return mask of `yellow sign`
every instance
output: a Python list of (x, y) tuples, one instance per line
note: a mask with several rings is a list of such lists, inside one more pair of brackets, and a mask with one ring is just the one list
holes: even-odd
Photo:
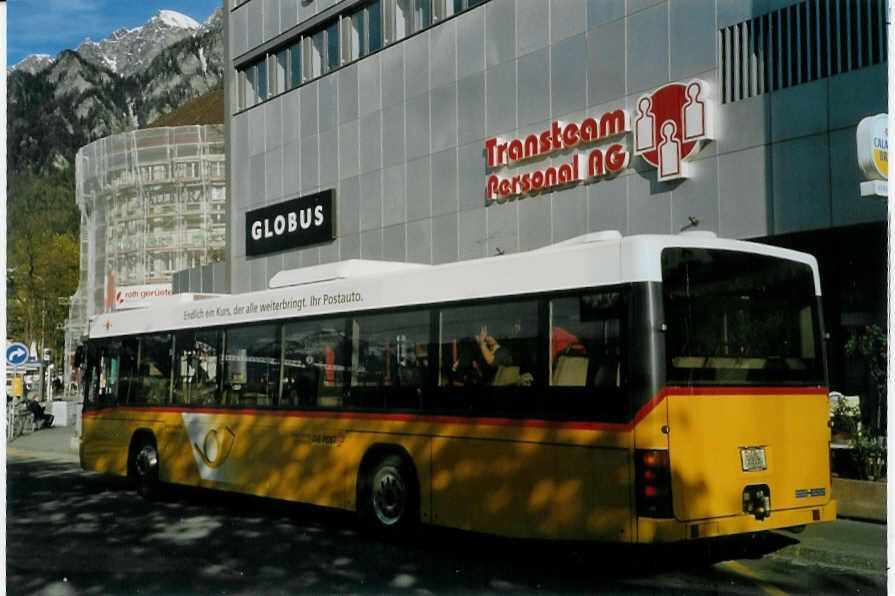
[(10, 384), (10, 395), (14, 397), (22, 397), (22, 377), (15, 376), (11, 379)]

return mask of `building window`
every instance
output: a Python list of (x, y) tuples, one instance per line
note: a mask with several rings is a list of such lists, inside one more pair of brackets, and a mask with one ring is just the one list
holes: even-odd
[(291, 89), (300, 85), (301, 83), (301, 59), (300, 42), (296, 42), (288, 48), (290, 62), (289, 66), (290, 78), (288, 87)]
[(432, 25), (432, 0), (414, 0), (414, 31), (419, 31)]
[(350, 34), (349, 32), (350, 42), (349, 55), (352, 60), (360, 58), (368, 53), (366, 41), (366, 9), (361, 9), (350, 16)]
[(337, 21), (326, 28), (326, 72), (332, 71), (339, 67), (340, 63), (339, 48), (339, 22)]
[[(387, 43), (395, 42), (458, 13), (484, 3), (489, 0), (374, 0), (336, 18), (319, 30), (306, 32), (305, 36), (295, 38), (288, 47), (281, 47), (243, 67), (237, 72), (236, 103), (240, 109), (249, 108), (267, 99), (299, 86), (303, 83), (337, 69), (343, 64), (363, 57), (379, 50)], [(233, 0), (239, 4), (243, 0)]]
[(282, 49), (276, 53), (275, 68), (272, 69), (271, 86), (271, 91), (272, 95), (278, 94), (284, 92), (289, 88), (287, 79), (288, 69), (288, 49)]
[(412, 33), (412, 26), (413, 22), (412, 17), (411, 4), (412, 0), (396, 0), (396, 10), (393, 41), (397, 41)]
[(257, 64), (257, 80), (258, 100), (263, 101), (267, 99), (268, 93), (266, 60), (262, 59)]
[(307, 78), (316, 78), (322, 74), (322, 70), (325, 50), (324, 41), (325, 31), (319, 31), (310, 38), (310, 60), (308, 66)]
[(371, 3), (367, 8), (368, 18), (369, 36), (368, 51), (373, 52), (379, 50), (383, 46), (382, 31), (382, 14), (380, 2)]
[(886, 60), (885, 2), (881, 0), (852, 1), (840, 0), (808, 0), (720, 29), (722, 103), (728, 103), (869, 66)]
[(371, 3), (351, 14), (345, 22), (347, 29), (347, 33), (345, 53), (346, 61), (358, 59), (381, 48), (382, 42), (382, 35), (381, 8), (379, 0)]

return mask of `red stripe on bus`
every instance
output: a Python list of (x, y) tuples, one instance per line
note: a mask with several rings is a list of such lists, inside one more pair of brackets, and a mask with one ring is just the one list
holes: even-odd
[(161, 407), (125, 407), (119, 408), (108, 408), (85, 412), (83, 417), (93, 417), (125, 409), (134, 412), (200, 413), (205, 414), (241, 415), (299, 418), (353, 419), (357, 420), (426, 423), (453, 424), (463, 424), (477, 426), (514, 426), (532, 428), (549, 428), (560, 429), (625, 431), (631, 428), (630, 423), (618, 423), (575, 421), (566, 422), (537, 419), (521, 419), (482, 417), (481, 418), (443, 415), (390, 414), (352, 412), (322, 411), (295, 411), (271, 410), (215, 408), (190, 408), (169, 406)]
[[(449, 424), (461, 424), (475, 426), (488, 426), (582, 430), (595, 430), (621, 432), (629, 432), (668, 397), (676, 396), (707, 395), (766, 395), (787, 394), (817, 395), (829, 393), (825, 388), (761, 387), (672, 387), (664, 387), (659, 393), (637, 411), (632, 420), (626, 423), (571, 421), (567, 422), (538, 419), (520, 419), (489, 417), (480, 418), (444, 415), (431, 415), (320, 411), (270, 410), (215, 408), (189, 408), (173, 406), (151, 407), (123, 407), (133, 412), (157, 412), (265, 416), (297, 418), (326, 418), (331, 419)], [(85, 412), (83, 417), (92, 417), (124, 408), (107, 408)]]

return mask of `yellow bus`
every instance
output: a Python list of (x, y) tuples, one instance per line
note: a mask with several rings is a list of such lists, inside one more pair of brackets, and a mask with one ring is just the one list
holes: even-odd
[(682, 541), (829, 521), (837, 514), (830, 492), (828, 404), (819, 278), (815, 258), (802, 253), (700, 233), (622, 237), (618, 232), (597, 232), (537, 250), (439, 266), (353, 260), (276, 273), (265, 291), (234, 295), (175, 295), (149, 308), (95, 316), (83, 360), (85, 397), (80, 454), (83, 469), (129, 476), (145, 496), (166, 482), (348, 509), (382, 532), (399, 532), (421, 523), (508, 536), (643, 543)]

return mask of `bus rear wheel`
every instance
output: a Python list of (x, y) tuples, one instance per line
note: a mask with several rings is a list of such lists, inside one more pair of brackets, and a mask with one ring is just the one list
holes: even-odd
[(371, 467), (363, 482), (360, 492), (360, 510), (363, 517), (377, 532), (388, 535), (396, 535), (405, 534), (419, 522), (419, 491), (415, 475), (412, 467), (406, 458), (392, 454), (384, 457)]
[(147, 437), (135, 443), (131, 453), (131, 460), (129, 466), (130, 476), (139, 494), (146, 499), (152, 500), (159, 496), (159, 456), (155, 442)]

